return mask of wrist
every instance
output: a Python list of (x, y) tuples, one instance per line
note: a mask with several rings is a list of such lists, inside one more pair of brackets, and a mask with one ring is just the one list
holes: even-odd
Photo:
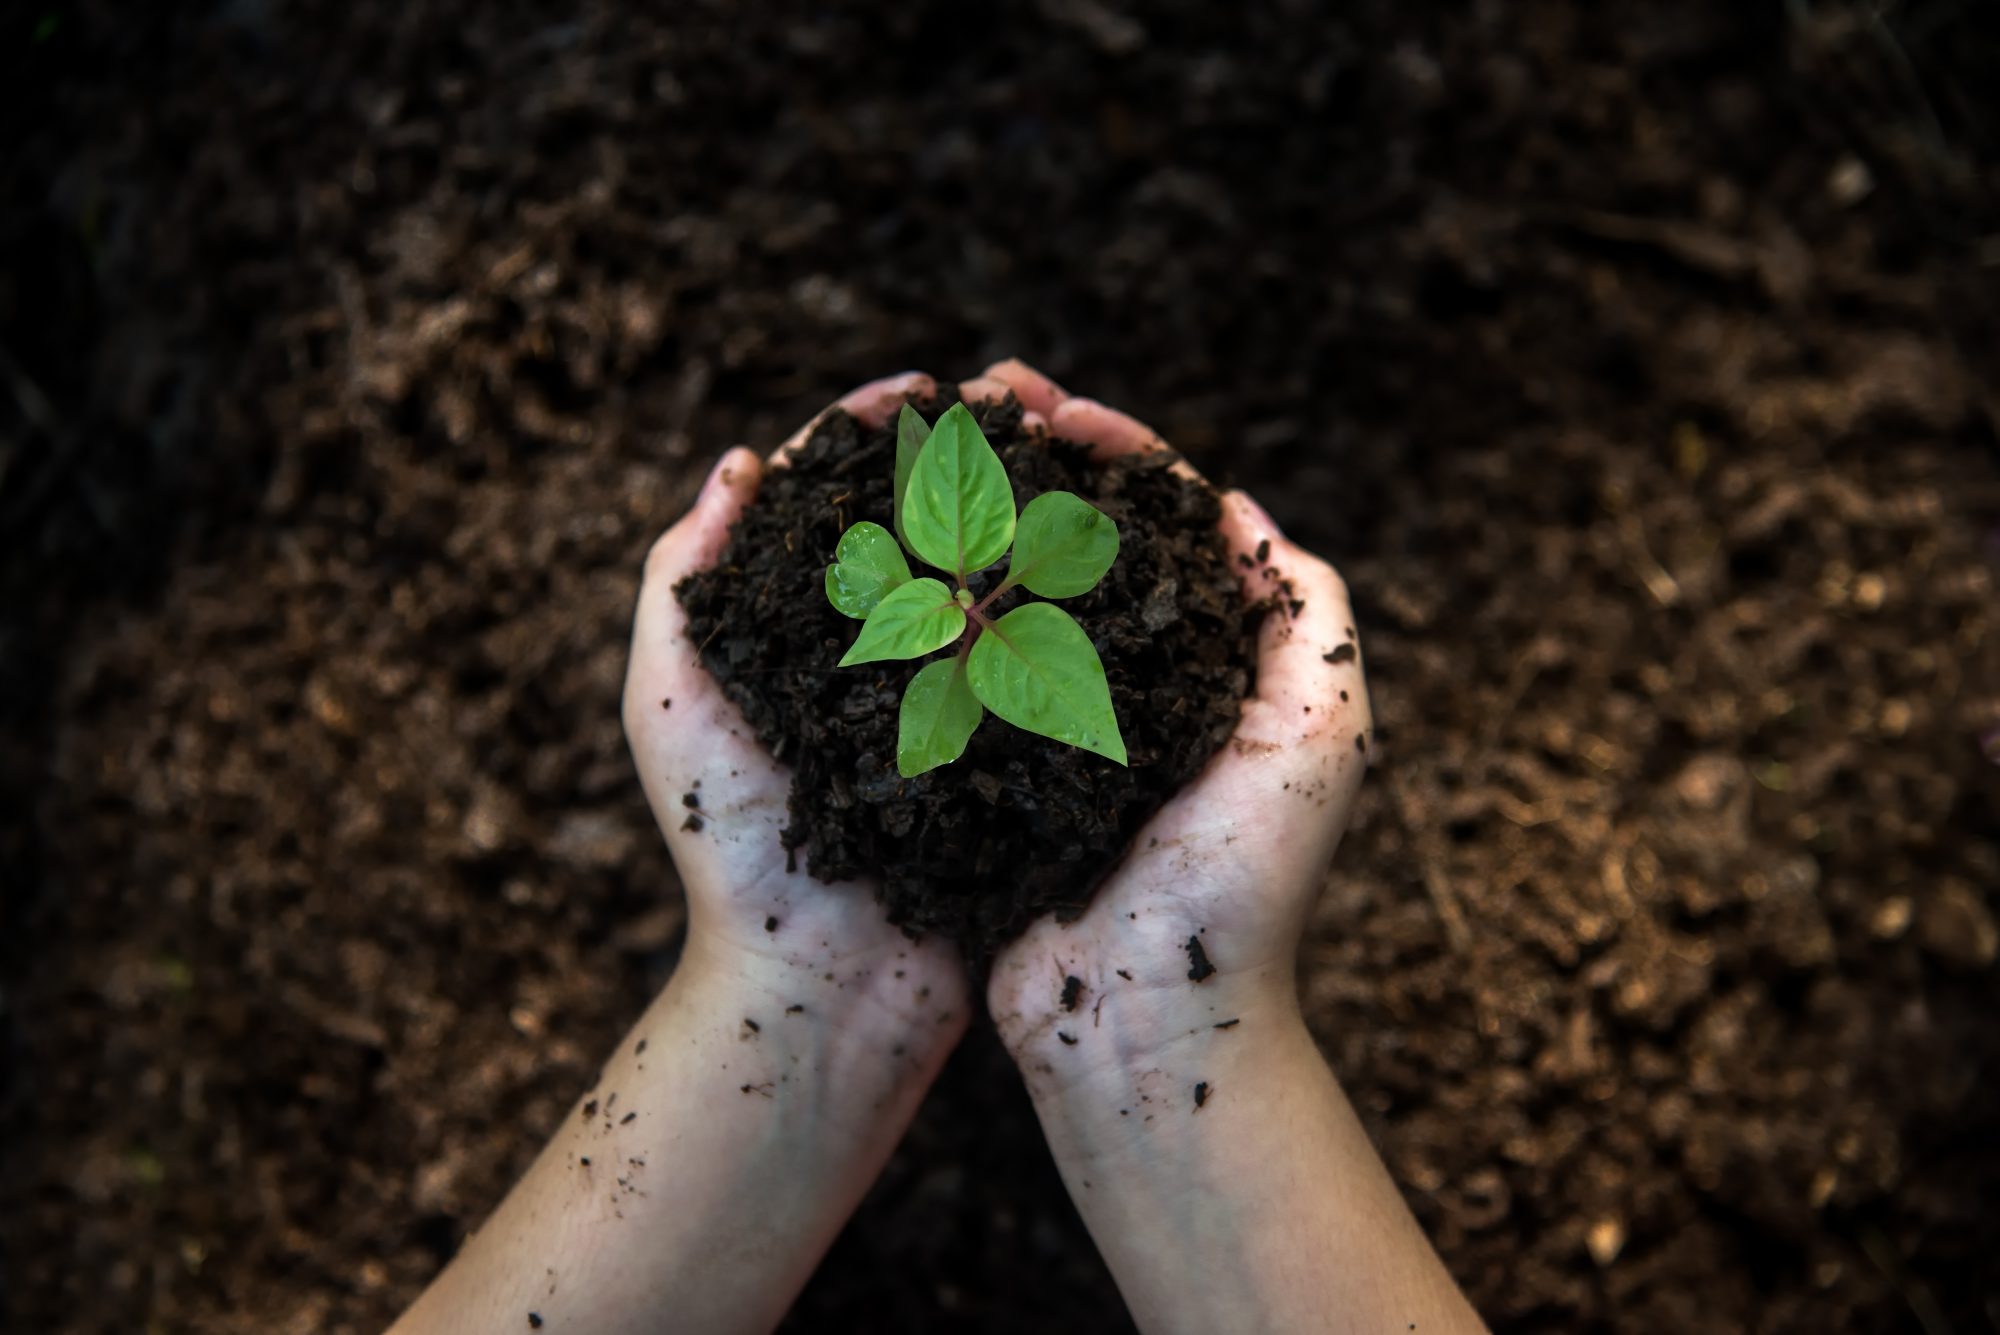
[(1291, 1040), (1306, 1032), (1289, 963), (1260, 965), (1214, 974), (1196, 982), (1185, 976), (1124, 978), (1115, 968), (1079, 982), (1074, 1008), (1064, 1008), (1060, 991), (1051, 1007), (995, 1006), (996, 1022), (1036, 1104), (1119, 1105), (1190, 1102), (1206, 1064), (1270, 1050), (1275, 1039)]
[(970, 1012), (961, 970), (938, 969), (936, 960), (906, 941), (897, 949), (835, 953), (830, 946), (803, 953), (751, 945), (691, 928), (669, 989), (697, 1008), (757, 1035), (776, 1021), (782, 1033), (807, 1036), (829, 1062), (893, 1063), (900, 1068), (942, 1059), (964, 1031)]

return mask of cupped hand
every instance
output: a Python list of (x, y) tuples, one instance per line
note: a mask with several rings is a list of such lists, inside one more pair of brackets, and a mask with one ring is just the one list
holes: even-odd
[[(766, 467), (782, 467), (809, 434), (811, 422), (764, 461), (748, 449), (733, 449), (715, 466), (690, 511), (655, 543), (646, 560), (624, 692), (624, 725), (648, 801), (686, 887), (689, 921), (683, 968), (692, 966), (807, 1006), (809, 1012), (957, 1037), (969, 1016), (969, 982), (952, 943), (937, 939), (914, 942), (886, 921), (870, 884), (824, 884), (793, 863), (781, 842), (791, 775), (770, 756), (700, 661), (674, 587), (686, 576), (715, 562), (733, 522), (755, 496)], [(928, 396), (935, 387), (928, 376), (907, 374), (873, 382), (846, 395), (835, 404), (874, 426), (882, 423), (910, 396)]]
[[(1265, 512), (1241, 492), (1223, 494), (1220, 528), (1247, 602), (1276, 598), (1258, 637), (1255, 693), (1244, 701), (1238, 728), (1197, 778), (1155, 815), (1081, 917), (1067, 924), (1045, 916), (997, 957), (988, 987), (988, 1007), (1032, 1086), (1102, 1064), (1125, 1065), (1229, 1022), (1274, 1014), (1296, 1020), (1295, 961), (1300, 937), (1366, 768), (1370, 715), (1346, 585), (1332, 568), (1285, 538)], [(1090, 445), (1099, 459), (1168, 448), (1155, 432), (1122, 413), (1066, 392), (1017, 361), (991, 367), (979, 381), (1010, 390), (1059, 437)]]

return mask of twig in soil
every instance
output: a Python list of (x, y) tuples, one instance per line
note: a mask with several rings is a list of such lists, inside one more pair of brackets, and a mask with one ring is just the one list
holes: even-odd
[(1636, 513), (1628, 513), (1619, 525), (1635, 573), (1654, 600), (1663, 607), (1674, 607), (1682, 598), (1682, 590), (1678, 583), (1653, 555), (1645, 537), (1643, 526)]

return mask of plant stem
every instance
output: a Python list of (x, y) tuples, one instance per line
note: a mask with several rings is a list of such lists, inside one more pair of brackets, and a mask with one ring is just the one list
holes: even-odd
[(978, 602), (968, 611), (976, 618), (990, 605), (1013, 586), (1010, 582), (1004, 581)]

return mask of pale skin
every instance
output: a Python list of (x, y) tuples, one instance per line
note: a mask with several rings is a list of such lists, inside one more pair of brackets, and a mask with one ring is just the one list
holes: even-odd
[[(1263, 599), (1281, 577), (1304, 607), (1265, 619), (1254, 695), (1234, 736), (1197, 780), (1159, 812), (1078, 922), (1039, 921), (994, 961), (986, 1004), (1023, 1074), (1061, 1173), (1140, 1327), (1147, 1331), (1483, 1330), (1409, 1213), (1305, 1027), (1293, 974), (1298, 940), (1366, 767), (1367, 700), (1345, 587), (1331, 568), (1289, 542), (1247, 496), (1225, 494), (1221, 530), (1234, 555), (1268, 547), (1268, 569), (1241, 570), (1246, 596)], [(690, 923), (682, 964), (513, 1192), (393, 1330), (402, 1335), (537, 1328), (549, 1330), (763, 1332), (777, 1323), (884, 1163), (971, 1016), (969, 975), (945, 942), (912, 942), (883, 921), (867, 885), (827, 886), (786, 868), (778, 838), (789, 783), (698, 663), (671, 586), (714, 560), (763, 473), (806, 439), (806, 427), (765, 461), (740, 448), (722, 458), (690, 512), (650, 552), (634, 630), (623, 715), (642, 784), (686, 887)], [(959, 386), (968, 401), (1014, 393), (1032, 424), (1092, 446), (1098, 458), (1166, 448), (1144, 425), (1010, 360)], [(877, 425), (934, 384), (916, 373), (864, 385), (836, 404)], [(1191, 982), (1188, 938), (1198, 938), (1215, 973)], [(698, 794), (701, 829), (689, 829), (686, 793)], [(1070, 976), (1083, 984), (1073, 1010), (1061, 1005)]]

